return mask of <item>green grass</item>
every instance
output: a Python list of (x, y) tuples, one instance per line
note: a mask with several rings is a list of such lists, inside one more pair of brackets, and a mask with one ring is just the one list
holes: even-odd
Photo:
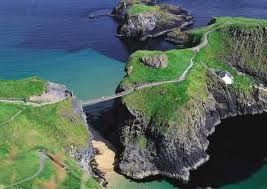
[[(73, 112), (72, 103), (72, 99), (70, 98), (59, 103), (51, 105), (39, 107), (33, 107), (29, 106), (0, 103), (0, 124), (9, 119), (19, 110), (24, 110), (12, 121), (7, 124), (0, 126), (0, 185), (8, 185), (30, 176), (38, 170), (39, 166), (39, 156), (37, 152), (38, 149), (45, 149), (52, 154), (63, 153), (65, 163), (71, 166), (72, 170), (74, 170), (76, 174), (66, 173), (65, 177), (59, 188), (80, 188), (82, 172), (79, 166), (67, 152), (71, 145), (75, 146), (79, 149), (84, 149), (87, 147), (89, 138), (86, 126), (80, 116)], [(41, 188), (41, 184), (50, 180), (57, 174), (55, 167), (51, 161), (47, 160), (45, 169), (40, 176), (30, 181), (19, 186), (19, 188), (25, 189), (34, 188)], [(90, 177), (86, 184), (87, 188), (94, 189), (100, 188), (97, 182)], [(11, 149), (16, 149), (17, 155), (16, 160), (10, 160), (9, 155)]]
[(211, 20), (211, 24), (207, 26), (198, 28), (191, 30), (191, 33), (196, 35), (201, 36), (206, 32), (212, 29), (223, 27), (231, 26), (239, 28), (246, 28), (244, 29), (254, 28), (260, 26), (264, 26), (265, 28), (267, 24), (267, 20), (261, 19), (257, 19), (241, 17), (216, 17)]
[(0, 113), (0, 125), (3, 125), (1, 124), (7, 121), (18, 112), (23, 108), (19, 108), (21, 107), (14, 105), (15, 106), (11, 106), (7, 104), (2, 104), (2, 107)]
[(0, 80), (0, 99), (3, 98), (11, 98), (20, 99), (29, 98), (30, 96), (39, 95), (40, 95), (46, 90), (47, 82), (38, 78), (34, 77), (32, 78), (30, 78), (22, 80)]
[(223, 57), (228, 53), (227, 47), (224, 40), (228, 37), (227, 34), (222, 33), (217, 31), (215, 31), (209, 34), (209, 45), (199, 53), (196, 57), (196, 62), (205, 64), (206, 65), (210, 68), (219, 71), (225, 70), (231, 73), (231, 74), (234, 78), (234, 81), (233, 86), (237, 89), (239, 89), (243, 91), (248, 92), (252, 90), (252, 86), (254, 83), (254, 79), (250, 76), (246, 74), (244, 75), (239, 75), (237, 69), (232, 66), (228, 64), (224, 63)]
[(135, 4), (131, 6), (129, 10), (128, 8), (127, 14), (130, 16), (134, 16), (145, 13), (155, 12), (160, 10), (160, 7), (158, 6), (149, 6), (142, 4)]
[(135, 110), (143, 112), (148, 121), (152, 119), (156, 122), (162, 124), (166, 123), (173, 118), (174, 114), (177, 110), (177, 108), (183, 104), (188, 100), (188, 96), (186, 92), (187, 82), (184, 82), (180, 84), (168, 84), (145, 89), (137, 91), (123, 98), (123, 102), (127, 104), (127, 105)]
[(141, 136), (138, 136), (137, 141), (137, 143), (141, 150), (144, 150), (146, 147), (148, 142), (147, 138), (143, 135), (139, 135)]
[(190, 60), (194, 53), (190, 50), (183, 50), (179, 51), (175, 50), (169, 50), (171, 51), (166, 51), (165, 53), (168, 57), (168, 64), (167, 68), (162, 69), (152, 68), (143, 64), (140, 60), (141, 57), (144, 56), (148, 55), (162, 53), (158, 51), (138, 51), (131, 56), (127, 65), (127, 70), (132, 69), (129, 67), (133, 67), (131, 72), (123, 81), (123, 85), (126, 87), (131, 87), (131, 85), (141, 83), (146, 83), (167, 80), (174, 80), (179, 78), (183, 73), (190, 63)]
[[(62, 147), (66, 147), (70, 144), (83, 145), (84, 148), (87, 143), (88, 138), (87, 133), (87, 129), (84, 125), (80, 117), (73, 112), (71, 106), (71, 99), (69, 99), (60, 103), (41, 107), (35, 108), (28, 106), (18, 106), (9, 104), (8, 106), (12, 107), (15, 106), (25, 110), (11, 123), (0, 128), (2, 131), (0, 134), (2, 140), (0, 144), (3, 142), (7, 143), (10, 141), (20, 149), (24, 149), (24, 147), (31, 149), (37, 146), (42, 146), (49, 149), (62, 150)], [(4, 111), (8, 105), (6, 104), (0, 103), (0, 112)], [(9, 116), (3, 120), (3, 121), (9, 118)], [(15, 131), (16, 135), (13, 135)]]
[[(173, 118), (173, 116), (176, 109), (188, 100), (188, 96), (186, 92), (187, 81), (178, 85), (174, 84), (163, 85), (138, 91), (135, 92), (123, 98), (123, 101), (136, 110), (143, 111), (148, 119), (152, 117), (156, 120), (154, 121), (162, 123)], [(168, 57), (168, 67), (163, 69), (159, 69), (151, 68), (147, 66), (140, 62), (140, 57), (150, 54), (157, 54), (161, 52), (157, 51), (139, 51), (131, 56), (127, 65), (127, 69), (132, 68), (131, 74), (124, 78), (122, 83), (125, 88), (130, 88), (134, 85), (141, 83), (146, 83), (167, 80), (175, 80), (179, 78), (184, 72), (189, 65), (193, 54), (191, 50), (186, 49), (184, 50), (171, 50), (165, 52)]]
[[(262, 20), (239, 18), (221, 17), (223, 18), (216, 18), (213, 24), (202, 28), (192, 30), (191, 34), (199, 38), (202, 38), (203, 34), (210, 30), (214, 30), (208, 35), (209, 41), (208, 45), (197, 54), (194, 60), (195, 64), (188, 74), (185, 81), (178, 84), (167, 84), (151, 88), (147, 88), (133, 93), (123, 98), (123, 103), (135, 110), (143, 112), (148, 121), (152, 121), (156, 122), (158, 126), (162, 127), (163, 132), (166, 128), (164, 127), (173, 123), (182, 125), (186, 118), (191, 115), (186, 111), (197, 111), (191, 108), (194, 103), (199, 108), (197, 103), (204, 103), (208, 98), (207, 84), (208, 80), (207, 73), (211, 71), (211, 70), (218, 71), (226, 70), (232, 74), (234, 78), (234, 84), (228, 87), (232, 87), (237, 91), (244, 93), (251, 94), (253, 85), (256, 83), (255, 78), (247, 74), (241, 75), (238, 73), (237, 69), (232, 66), (225, 60), (225, 56), (230, 53), (229, 46), (229, 42), (233, 42), (229, 35), (221, 32), (221, 28), (234, 27), (246, 29), (256, 28), (259, 26), (267, 26), (267, 20)], [(175, 78), (187, 67), (192, 54), (189, 50), (185, 49), (186, 50), (174, 50), (165, 52), (169, 58), (169, 66), (165, 71), (164, 69), (160, 70), (148, 68), (140, 63), (139, 57), (150, 52), (146, 51), (140, 51), (134, 54), (130, 59), (127, 68), (132, 67), (132, 73), (125, 78), (122, 83), (127, 88), (138, 83), (167, 80)], [(201, 107), (201, 104), (198, 112), (202, 112)]]

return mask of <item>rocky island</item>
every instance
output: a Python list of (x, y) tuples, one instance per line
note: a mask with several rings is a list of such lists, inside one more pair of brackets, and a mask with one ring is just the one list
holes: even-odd
[(190, 13), (183, 9), (182, 8), (167, 4), (159, 4), (154, 0), (135, 0), (137, 1), (129, 0), (122, 0), (114, 9), (112, 13), (120, 22), (119, 32), (118, 36), (130, 38), (135, 38), (142, 41), (146, 40), (149, 37), (157, 37), (162, 35), (177, 28), (183, 29), (188, 27), (193, 24), (193, 19)]
[(207, 27), (192, 30), (188, 33), (196, 39), (200, 39), (200, 43), (195, 47), (184, 49), (176, 49), (164, 52), (156, 51), (138, 51), (131, 56), (126, 67), (127, 74), (118, 88), (117, 92), (129, 90), (148, 83), (164, 81), (177, 81), (167, 84), (163, 84), (138, 90), (116, 101), (113, 107), (112, 115), (115, 120), (112, 129), (108, 128), (108, 133), (112, 130), (119, 140), (117, 169), (123, 174), (134, 179), (141, 179), (158, 175), (181, 180), (187, 182), (190, 178), (190, 171), (196, 169), (210, 159), (207, 151), (209, 144), (207, 137), (213, 133), (222, 120), (230, 117), (251, 114), (259, 114), (267, 110), (267, 21), (244, 18), (219, 17), (211, 20)]
[(84, 113), (80, 103), (65, 86), (39, 79), (34, 77), (22, 80), (0, 80), (0, 136), (1, 140), (0, 145), (0, 178), (1, 176), (0, 188), (20, 188), (24, 189), (35, 188), (79, 188), (83, 186), (87, 188), (94, 189), (102, 188), (94, 177), (94, 174), (91, 167), (91, 163), (94, 154), (91, 142), (91, 136), (88, 130)]

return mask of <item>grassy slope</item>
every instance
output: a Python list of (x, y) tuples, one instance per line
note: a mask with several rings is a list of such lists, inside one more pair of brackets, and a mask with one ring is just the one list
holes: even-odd
[(36, 95), (40, 95), (46, 90), (46, 86), (47, 82), (38, 78), (34, 77), (32, 78), (30, 78), (22, 80), (0, 80), (0, 98), (14, 98), (19, 99), (28, 98), (31, 96)]
[(152, 68), (141, 63), (140, 59), (142, 56), (161, 53), (162, 52), (156, 51), (138, 51), (131, 56), (127, 65), (127, 69), (133, 68), (131, 72), (123, 81), (123, 85), (127, 86), (128, 87), (134, 84), (142, 83), (159, 81), (168, 80), (174, 80), (179, 78), (190, 63), (190, 60), (193, 55), (192, 51), (188, 50), (183, 50), (179, 51), (173, 50), (169, 50), (171, 51), (166, 51), (165, 53), (168, 57), (168, 67), (164, 69), (160, 69)]
[[(165, 119), (169, 119), (173, 113), (183, 102), (187, 100), (187, 97), (185, 93), (185, 83), (180, 85), (174, 84), (163, 85), (157, 87), (149, 88), (139, 91), (127, 96), (123, 100), (129, 105), (135, 109), (145, 112), (149, 117), (155, 116), (153, 117), (158, 121), (162, 121)], [(157, 69), (146, 66), (140, 62), (140, 57), (151, 52), (147, 51), (139, 51), (132, 55), (128, 64), (127, 67), (133, 66), (132, 73), (125, 78), (122, 83), (126, 88), (130, 87), (133, 84), (166, 80), (173, 80), (178, 79), (189, 65), (191, 57), (193, 56), (193, 52), (190, 50), (173, 50), (164, 52), (168, 55), (168, 67), (164, 69)], [(156, 50), (151, 53), (158, 53)]]
[[(221, 58), (226, 53), (228, 53), (227, 48), (228, 36), (221, 33), (215, 30), (209, 34), (209, 44), (196, 55), (195, 60), (195, 64), (187, 76), (186, 80), (178, 84), (171, 84), (145, 89), (141, 91), (137, 91), (123, 98), (123, 102), (132, 108), (143, 112), (149, 120), (153, 119), (162, 125), (167, 122), (179, 122), (181, 116), (178, 118), (176, 112), (182, 109), (193, 99), (201, 99), (205, 101), (207, 99), (206, 82), (207, 76), (206, 78), (207, 67), (216, 70), (228, 70), (234, 76), (235, 80), (233, 86), (237, 89), (245, 92), (250, 91), (251, 87), (254, 83), (254, 79), (248, 75), (240, 76), (236, 69), (231, 66), (224, 64)], [(244, 27), (248, 28), (258, 26), (267, 26), (267, 20), (261, 20), (238, 18), (222, 17), (224, 18), (217, 18), (215, 24), (202, 28), (193, 30), (191, 33), (194, 35), (201, 36), (209, 30), (217, 28), (229, 26), (240, 27)], [(137, 70), (139, 73), (134, 75), (139, 77), (138, 78), (138, 82), (147, 81), (148, 74), (146, 70), (138, 65), (137, 67), (133, 62), (131, 58), (128, 66), (133, 64), (133, 70)], [(133, 76), (130, 75), (125, 78), (123, 82), (128, 84), (137, 80), (137, 79), (129, 79)], [(164, 77), (164, 74), (153, 73), (153, 77), (160, 79)], [(172, 50), (178, 54), (182, 53), (183, 50)], [(171, 71), (166, 73), (166, 76), (169, 77), (167, 73), (172, 73)]]
[[(61, 154), (62, 159), (71, 169), (71, 171), (66, 172), (59, 168), (51, 161), (47, 159), (44, 171), (36, 178), (28, 182), (19, 185), (19, 188), (23, 188), (27, 189), (32, 188), (47, 188), (46, 185), (56, 183), (61, 188), (80, 188), (82, 172), (79, 166), (65, 151), (71, 145), (77, 146), (82, 149), (86, 148), (88, 141), (88, 131), (81, 118), (72, 111), (72, 100), (71, 98), (59, 103), (47, 106), (37, 107), (0, 103), (0, 181), (0, 185), (8, 185), (17, 182), (34, 174), (39, 168), (39, 157), (38, 150), (44, 149), (52, 154)], [(85, 181), (86, 188), (96, 189), (100, 187), (94, 179), (90, 178), (86, 183)], [(3, 124), (19, 111), (23, 111), (14, 120), (6, 124)], [(58, 181), (54, 181), (56, 177)], [(16, 82), (13, 80), (12, 84)]]
[(158, 11), (160, 10), (160, 7), (158, 6), (149, 6), (142, 4), (134, 4), (134, 6), (133, 4), (129, 10), (128, 10), (127, 14), (130, 16), (134, 16), (144, 13), (146, 13)]

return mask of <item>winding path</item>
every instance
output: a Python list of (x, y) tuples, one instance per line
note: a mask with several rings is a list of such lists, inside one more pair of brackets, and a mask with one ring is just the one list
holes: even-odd
[(8, 120), (0, 124), (0, 127), (7, 124), (11, 122), (19, 115), (24, 111), (20, 110), (15, 114)]
[(69, 97), (67, 95), (66, 97), (59, 100), (57, 100), (50, 102), (39, 103), (28, 101), (24, 102), (26, 101), (20, 100), (16, 100), (4, 99), (0, 99), (0, 102), (7, 103), (22, 105), (37, 107), (42, 107), (42, 106), (54, 104), (62, 101), (66, 99), (67, 98)]
[(40, 175), (43, 170), (45, 166), (45, 164), (46, 154), (44, 152), (40, 152), (39, 157), (39, 168), (37, 172), (35, 174), (20, 181), (10, 185), (2, 187), (1, 189), (11, 188), (12, 187), (22, 184), (31, 180)]
[(180, 77), (176, 80), (171, 80), (156, 82), (149, 83), (143, 84), (137, 87), (121, 92), (107, 97), (103, 97), (96, 99), (92, 99), (85, 101), (82, 102), (82, 105), (85, 106), (96, 104), (102, 102), (107, 101), (125, 96), (135, 91), (140, 90), (146, 88), (148, 88), (165, 84), (174, 83), (178, 83), (184, 80), (190, 69), (193, 67), (194, 63), (194, 59), (197, 53), (208, 44), (208, 34), (214, 30), (207, 31), (204, 35), (202, 42), (198, 45), (192, 48), (190, 48), (194, 53), (194, 54), (190, 61), (190, 64)]

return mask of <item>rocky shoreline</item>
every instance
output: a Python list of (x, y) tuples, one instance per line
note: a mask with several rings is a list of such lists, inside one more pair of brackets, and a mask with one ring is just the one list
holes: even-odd
[(157, 1), (151, 0), (141, 1), (122, 0), (114, 9), (112, 13), (118, 21), (120, 25), (118, 31), (118, 36), (120, 37), (138, 39), (136, 40), (144, 41), (148, 38), (153, 38), (161, 36), (169, 32), (174, 30), (176, 28), (185, 29), (189, 27), (193, 24), (193, 19), (192, 15), (182, 8), (167, 4), (158, 4)]
[[(205, 85), (203, 91), (208, 96), (204, 100), (196, 96), (189, 100), (181, 110), (177, 111), (177, 117), (183, 117), (182, 122), (171, 122), (159, 123), (155, 121), (153, 117), (147, 117), (144, 112), (135, 109), (130, 106), (121, 99), (116, 100), (111, 111), (105, 113), (99, 121), (102, 123), (101, 133), (111, 139), (118, 152), (115, 165), (118, 172), (132, 179), (141, 180), (157, 176), (161, 176), (186, 182), (190, 181), (190, 171), (195, 170), (210, 159), (207, 153), (209, 142), (208, 137), (215, 132), (216, 126), (220, 124), (222, 120), (232, 117), (259, 114), (267, 111), (267, 98), (266, 75), (262, 53), (266, 43), (267, 33), (266, 27), (259, 27), (255, 29), (244, 29), (237, 27), (228, 27), (219, 31), (225, 33), (236, 43), (230, 43), (230, 49), (223, 59), (224, 63), (230, 65), (241, 74), (247, 74), (254, 78), (258, 81), (247, 91), (244, 91), (226, 83), (216, 74), (216, 70), (207, 68)], [(201, 37), (190, 33), (185, 33), (182, 30), (192, 24), (192, 16), (186, 10), (168, 5), (158, 5), (156, 1), (144, 0), (130, 1), (132, 0), (122, 0), (117, 7), (115, 7), (112, 14), (120, 21), (119, 36), (124, 37), (131, 38), (143, 41), (150, 37), (156, 37), (167, 33), (166, 40), (170, 41), (182, 47), (192, 47), (199, 42)], [(171, 19), (175, 20), (180, 15), (182, 19), (177, 26), (176, 20), (174, 25), (165, 23), (160, 21), (159, 10), (171, 15)], [(260, 72), (246, 64), (246, 60), (247, 55), (253, 57), (257, 60), (261, 60), (257, 67)], [(124, 91), (124, 86), (120, 85), (117, 91)], [(140, 7), (134, 7), (137, 3)], [(210, 24), (214, 23), (213, 19)], [(133, 6), (135, 9), (131, 10)]]
[[(238, 93), (232, 89), (227, 88), (224, 84), (215, 77), (210, 75), (209, 91), (210, 95), (209, 101), (204, 103), (198, 102), (187, 108), (196, 111), (189, 117), (196, 117), (189, 121), (188, 125), (194, 125), (190, 133), (180, 134), (172, 134), (178, 131), (164, 134), (157, 130), (158, 126), (152, 122), (148, 122), (142, 113), (131, 109), (126, 105), (119, 102), (115, 107), (117, 111), (114, 116), (117, 116), (116, 131), (119, 131), (121, 146), (123, 150), (120, 154), (118, 166), (121, 173), (131, 178), (138, 179), (159, 175), (169, 177), (167, 178), (181, 179), (186, 182), (189, 181), (189, 171), (196, 169), (204, 163), (209, 160), (209, 156), (206, 152), (209, 144), (207, 137), (215, 131), (216, 126), (220, 124), (222, 120), (231, 117), (252, 114), (257, 114), (262, 113), (267, 110), (267, 89), (254, 89), (250, 96), (245, 96), (241, 93)], [(135, 143), (136, 137), (144, 135), (148, 138), (148, 143), (146, 149), (140, 149)], [(203, 106), (204, 112), (203, 113), (198, 106)]]
[[(190, 171), (194, 170), (209, 160), (209, 156), (206, 151), (209, 145), (208, 136), (215, 132), (216, 126), (220, 124), (222, 120), (232, 117), (238, 116), (259, 114), (267, 111), (267, 89), (264, 85), (266, 81), (263, 74), (256, 76), (260, 84), (256, 84), (248, 91), (237, 90), (234, 86), (225, 84), (223, 80), (219, 78), (214, 70), (208, 69), (206, 75), (207, 79), (204, 91), (209, 98), (203, 100), (197, 97), (190, 100), (183, 109), (188, 112), (182, 123), (167, 123), (160, 125), (151, 118), (146, 117), (143, 112), (133, 109), (120, 99), (115, 102), (112, 110), (107, 117), (112, 117), (114, 121), (109, 121), (112, 125), (102, 128), (102, 132), (111, 135), (113, 139), (116, 138), (115, 144), (117, 144), (118, 153), (116, 166), (119, 172), (128, 177), (139, 180), (156, 176), (162, 176), (174, 179), (182, 180), (184, 182), (188, 182), (190, 178)], [(253, 46), (257, 46), (266, 36), (265, 30), (251, 30), (256, 33), (248, 32), (240, 32), (238, 28), (236, 32), (231, 31), (236, 39), (236, 44), (246, 44), (245, 48), (249, 49)], [(251, 34), (256, 37), (244, 43), (243, 42)], [(236, 59), (236, 63), (230, 62), (232, 66), (236, 67), (240, 62)], [(247, 70), (246, 69), (238, 70), (247, 74), (253, 73)], [(121, 84), (117, 91), (124, 90)], [(258, 48), (257, 54), (259, 55), (262, 49)], [(161, 130), (162, 126), (166, 128), (166, 132)], [(239, 58), (242, 62), (242, 57)]]

